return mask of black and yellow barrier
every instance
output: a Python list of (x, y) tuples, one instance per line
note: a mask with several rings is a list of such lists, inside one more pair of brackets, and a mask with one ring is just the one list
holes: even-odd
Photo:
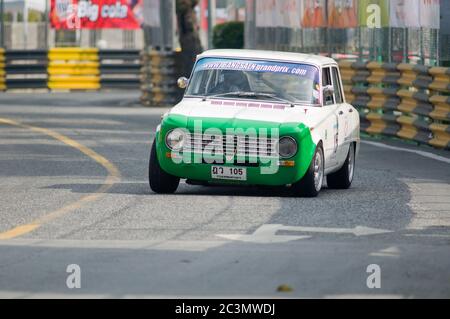
[(362, 130), (370, 134), (381, 134), (414, 141), (440, 148), (450, 149), (450, 68), (430, 67), (420, 65), (400, 64), (392, 64), (373, 62), (358, 62), (340, 61), (340, 67), (347, 100), (360, 110)]
[(436, 67), (435, 68), (431, 68), (429, 72), (433, 75), (433, 81), (429, 86), (430, 89), (433, 90), (445, 93), (449, 93), (450, 91), (450, 68)]
[(114, 89), (118, 88), (129, 89), (127, 88), (134, 89), (140, 87), (140, 72), (141, 66), (140, 53), (138, 50), (124, 49), (119, 50), (99, 50), (100, 68), (100, 77), (101, 75), (100, 83), (102, 89)]
[(46, 50), (22, 50), (17, 49), (13, 50), (5, 50), (5, 70), (6, 78), (5, 85), (8, 90), (20, 89), (47, 89), (47, 81), (48, 77), (47, 72), (47, 65), (48, 63)]
[(48, 55), (49, 62), (48, 67), (48, 72), (49, 76), (48, 83), (48, 88), (52, 90), (96, 90), (100, 89), (100, 81), (99, 60), (98, 49), (94, 48), (77, 48), (53, 48), (49, 50)]
[(152, 49), (141, 53), (141, 62), (142, 66), (141, 71), (141, 104), (148, 106), (162, 106), (173, 105), (180, 100), (183, 92), (177, 86), (177, 80), (180, 75), (180, 68), (178, 55), (179, 53), (171, 51), (164, 51)]
[(5, 80), (5, 62), (4, 49), (2, 48), (0, 48), (0, 91), (2, 91), (6, 89)]
[(55, 48), (48, 50), (0, 50), (0, 90), (18, 90), (23, 91), (23, 89), (66, 90), (130, 89), (138, 89), (140, 85), (140, 75), (141, 63), (139, 50), (101, 50), (94, 48)]

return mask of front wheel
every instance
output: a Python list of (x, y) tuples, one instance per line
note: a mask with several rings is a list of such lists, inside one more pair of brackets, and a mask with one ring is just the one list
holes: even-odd
[(156, 139), (152, 145), (149, 164), (149, 181), (150, 187), (154, 192), (163, 194), (167, 194), (174, 193), (178, 187), (180, 179), (178, 177), (171, 175), (167, 173), (160, 167), (156, 151)]
[(319, 144), (317, 147), (314, 155), (310, 165), (306, 173), (303, 178), (299, 181), (295, 183), (291, 187), (295, 194), (304, 197), (316, 197), (319, 193), (322, 187), (324, 175), (324, 155), (322, 146)]
[(350, 145), (348, 154), (343, 166), (336, 172), (328, 175), (327, 178), (327, 184), (329, 188), (336, 189), (348, 189), (351, 185), (353, 178), (354, 174), (355, 160), (355, 147), (353, 142)]

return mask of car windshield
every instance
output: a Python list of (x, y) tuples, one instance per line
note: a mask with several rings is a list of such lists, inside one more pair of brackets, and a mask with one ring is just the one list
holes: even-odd
[(219, 58), (203, 58), (197, 62), (193, 74), (186, 92), (186, 96), (219, 97), (233, 97), (259, 99), (268, 99), (296, 103), (319, 104), (319, 89), (319, 73), (317, 67), (306, 64), (269, 61), (235, 59)]

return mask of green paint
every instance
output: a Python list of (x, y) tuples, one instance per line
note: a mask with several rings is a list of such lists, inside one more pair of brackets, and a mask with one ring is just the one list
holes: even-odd
[[(163, 119), (160, 132), (156, 134), (158, 159), (162, 168), (167, 172), (178, 177), (202, 181), (219, 181), (211, 178), (211, 166), (215, 164), (185, 163), (176, 163), (171, 159), (166, 157), (166, 153), (170, 152), (165, 143), (165, 137), (167, 132), (175, 128), (187, 128), (190, 132), (194, 132), (194, 126), (196, 121), (202, 121), (202, 132), (209, 128), (218, 128), (224, 135), (227, 128), (240, 129), (246, 130), (250, 128), (258, 130), (266, 129), (270, 138), (270, 129), (279, 129), (279, 136), (290, 136), (296, 139), (298, 144), (298, 151), (296, 155), (288, 160), (294, 160), (296, 164), (295, 167), (278, 167), (278, 171), (274, 174), (261, 174), (261, 167), (268, 167), (271, 165), (265, 161), (260, 161), (260, 167), (247, 167), (247, 181), (235, 181), (229, 182), (234, 184), (259, 185), (282, 185), (291, 184), (301, 179), (306, 172), (311, 162), (316, 146), (313, 141), (308, 127), (300, 123), (281, 123), (236, 119), (187, 117), (180, 115), (169, 115)], [(235, 166), (228, 164), (224, 164), (224, 166)]]

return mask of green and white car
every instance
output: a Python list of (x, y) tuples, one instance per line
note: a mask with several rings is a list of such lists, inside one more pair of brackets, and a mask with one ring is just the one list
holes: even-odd
[(149, 170), (150, 189), (158, 193), (175, 193), (181, 179), (186, 179), (187, 184), (263, 185), (289, 187), (294, 195), (312, 197), (317, 196), (326, 176), (328, 188), (349, 189), (353, 179), (355, 160), (360, 144), (358, 111), (351, 105), (346, 103), (338, 65), (332, 58), (295, 53), (247, 50), (209, 50), (198, 56), (190, 79), (180, 78), (177, 85), (186, 89), (183, 100), (163, 115), (161, 123), (157, 128), (151, 151)]

